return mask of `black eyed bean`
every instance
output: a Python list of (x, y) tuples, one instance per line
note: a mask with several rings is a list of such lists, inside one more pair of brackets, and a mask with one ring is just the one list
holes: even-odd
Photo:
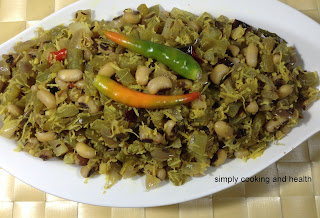
[(164, 76), (158, 76), (149, 81), (148, 85), (147, 86), (147, 90), (148, 90), (150, 94), (155, 94), (159, 91), (164, 89), (168, 89), (172, 88), (172, 83), (170, 79), (168, 77)]
[(246, 55), (245, 54), (246, 58), (246, 63), (251, 67), (255, 68), (257, 66), (258, 60), (258, 51), (259, 51), (257, 46), (252, 43), (250, 43), (247, 48), (246, 53), (245, 51)]
[(58, 72), (57, 78), (65, 82), (75, 82), (83, 78), (83, 72), (81, 70), (77, 69), (63, 69)]
[(216, 160), (214, 160), (212, 164), (214, 165), (212, 166), (219, 166), (221, 165), (226, 161), (227, 157), (227, 152), (223, 149), (219, 149), (216, 153)]
[(214, 84), (218, 85), (220, 84), (223, 77), (229, 73), (229, 69), (226, 65), (222, 64), (218, 64), (218, 65), (214, 67), (210, 75), (210, 78), (211, 80)]
[(48, 109), (52, 109), (56, 108), (56, 99), (54, 95), (50, 92), (46, 90), (38, 90), (37, 93), (37, 97)]
[(93, 158), (96, 156), (96, 150), (93, 148), (82, 142), (78, 142), (75, 147), (75, 149), (79, 155), (83, 157), (88, 159)]
[(136, 82), (140, 85), (147, 85), (149, 80), (149, 76), (152, 71), (151, 69), (145, 66), (141, 66), (141, 65), (137, 67), (136, 74), (135, 73)]
[(219, 137), (224, 138), (230, 137), (232, 136), (234, 131), (233, 132), (233, 128), (229, 125), (231, 124), (229, 124), (224, 121), (217, 121), (214, 125), (214, 129), (216, 133)]

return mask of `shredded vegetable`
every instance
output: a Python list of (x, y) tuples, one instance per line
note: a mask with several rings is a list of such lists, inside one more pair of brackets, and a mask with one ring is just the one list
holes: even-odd
[[(318, 97), (318, 76), (316, 72), (309, 72), (298, 66), (294, 48), (287, 45), (286, 41), (274, 33), (253, 27), (238, 20), (230, 20), (223, 16), (215, 18), (205, 12), (199, 16), (176, 8), (169, 11), (161, 11), (159, 5), (148, 7), (143, 3), (136, 10), (126, 9), (123, 14), (110, 21), (92, 20), (90, 9), (76, 12), (74, 21), (67, 26), (60, 25), (48, 30), (38, 30), (38, 36), (25, 42), (18, 42), (11, 53), (3, 55), (0, 61), (0, 110), (4, 123), (0, 131), (1, 136), (18, 141), (18, 149), (47, 161), (56, 156), (67, 164), (78, 165), (82, 176), (86, 178), (101, 174), (106, 175), (108, 181), (105, 187), (109, 188), (122, 178), (126, 179), (139, 174), (146, 176), (146, 189), (154, 188), (164, 180), (169, 180), (175, 185), (183, 185), (190, 177), (205, 175), (208, 167), (218, 167), (229, 158), (258, 158), (268, 146), (269, 142), (281, 139), (297, 124), (303, 113)], [(118, 38), (132, 40), (141, 46), (137, 51)], [(146, 48), (155, 49), (150, 56), (146, 52)], [(167, 55), (166, 61), (158, 58), (160, 54)]]

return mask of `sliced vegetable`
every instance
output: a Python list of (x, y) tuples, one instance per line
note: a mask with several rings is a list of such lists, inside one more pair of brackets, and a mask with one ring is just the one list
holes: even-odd
[[(105, 188), (109, 188), (120, 179), (145, 174), (146, 190), (162, 184), (166, 179), (175, 185), (183, 185), (189, 178), (204, 175), (209, 166), (218, 167), (234, 157), (244, 160), (261, 156), (270, 141), (282, 139), (303, 118), (303, 111), (319, 98), (319, 80), (317, 72), (309, 72), (298, 66), (295, 50), (273, 33), (256, 29), (238, 20), (232, 21), (223, 16), (216, 18), (205, 12), (200, 16), (175, 8), (171, 11), (160, 11), (159, 5), (149, 8), (145, 4), (138, 7), (138, 12), (127, 8), (123, 15), (111, 21), (92, 21), (90, 9), (76, 12), (74, 22), (67, 26), (61, 25), (49, 30), (38, 29), (38, 37), (22, 43), (17, 43), (12, 52), (2, 55), (0, 62), (0, 114), (3, 118), (3, 125), (0, 129), (0, 136), (19, 141), (17, 151), (23, 151), (44, 160), (56, 157), (68, 164), (76, 164), (81, 166), (80, 174), (87, 179), (99, 173), (107, 176)], [(106, 32), (118, 45), (105, 37), (104, 30), (119, 32), (134, 38), (111, 32)], [(202, 70), (203, 74), (195, 81), (181, 77), (197, 78)], [(198, 61), (201, 67), (193, 61)]]
[(138, 92), (121, 85), (108, 77), (106, 77), (98, 74), (94, 82), (94, 86), (104, 95), (118, 102), (132, 107), (139, 108), (153, 109), (173, 107), (174, 106), (191, 102), (198, 98), (201, 93), (197, 92), (181, 95), (155, 95)]
[(185, 53), (178, 49), (170, 47), (160, 44), (145, 40), (134, 38), (121, 34), (113, 32), (107, 31), (103, 31), (107, 38), (120, 45), (133, 51), (146, 57), (155, 59), (160, 62), (170, 67), (174, 71), (180, 75), (186, 78), (190, 79), (195, 80), (199, 78), (202, 72), (200, 65), (189, 55)]
[(271, 32), (268, 31), (260, 28), (258, 28), (257, 35), (263, 35), (265, 37), (271, 37), (273, 38), (279, 43), (283, 41), (286, 42), (286, 41), (275, 33)]

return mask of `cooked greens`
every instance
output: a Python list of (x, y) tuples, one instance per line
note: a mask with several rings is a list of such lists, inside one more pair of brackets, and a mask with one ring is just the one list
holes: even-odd
[[(170, 12), (161, 10), (158, 5), (149, 8), (144, 3), (135, 10), (126, 9), (123, 15), (110, 21), (97, 21), (92, 19), (90, 10), (77, 11), (73, 22), (67, 26), (57, 26), (50, 30), (39, 30), (36, 38), (15, 44), (13, 53), (3, 55), (0, 61), (0, 112), (4, 118), (4, 124), (0, 131), (0, 135), (18, 141), (18, 149), (45, 160), (56, 156), (67, 164), (76, 164), (81, 166), (81, 175), (86, 178), (98, 174), (106, 174), (108, 181), (106, 188), (110, 187), (122, 178), (129, 178), (138, 174), (146, 174), (146, 188), (154, 187), (167, 178), (175, 185), (181, 185), (187, 181), (189, 177), (204, 175), (209, 166), (217, 167), (225, 162), (227, 158), (240, 158), (244, 160), (259, 157), (267, 147), (269, 142), (283, 138), (298, 122), (303, 116), (302, 111), (307, 109), (313, 101), (318, 100), (318, 76), (316, 72), (309, 72), (296, 65), (295, 51), (280, 36), (261, 29), (256, 29), (238, 20), (230, 20), (223, 16), (216, 18), (205, 12), (200, 16), (175, 8)], [(177, 48), (191, 55), (201, 65), (202, 75), (194, 81), (184, 78), (165, 65), (155, 60), (132, 52), (106, 38), (103, 31), (111, 31)], [(167, 83), (158, 86), (154, 94), (161, 95), (182, 95), (194, 92), (201, 92), (201, 97), (190, 103), (162, 109), (133, 108), (114, 101), (103, 95), (93, 86), (97, 74), (109, 77), (124, 86), (142, 93), (150, 93), (152, 80), (159, 78)]]

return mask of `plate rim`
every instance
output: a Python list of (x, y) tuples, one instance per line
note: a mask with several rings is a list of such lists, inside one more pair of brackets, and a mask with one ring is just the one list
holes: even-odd
[[(86, 0), (82, 0), (69, 5), (54, 13), (45, 18), (35, 25), (25, 30), (17, 35), (6, 42), (0, 45), (0, 49), (13, 42), (18, 42), (16, 41), (27, 33), (31, 31), (35, 31), (36, 29), (37, 28), (47, 22), (47, 20), (54, 18), (57, 14), (62, 13), (65, 11), (67, 11), (72, 8), (74, 12), (78, 9), (73, 9), (75, 7), (79, 4), (79, 7), (84, 4), (91, 2)], [(206, 195), (202, 195), (200, 196), (192, 197), (185, 200), (179, 200), (166, 203), (161, 203), (149, 205), (147, 204), (133, 204), (123, 205), (113, 204), (115, 205), (110, 204), (106, 205), (102, 203), (103, 204), (98, 204), (90, 202), (82, 201), (80, 201), (76, 199), (68, 198), (74, 201), (88, 204), (92, 204), (102, 206), (125, 207), (142, 207), (161, 206), (170, 204), (179, 203), (197, 198), (199, 198), (204, 196)], [(297, 13), (298, 11), (300, 18), (302, 14), (303, 19), (307, 19), (308, 22), (312, 21), (313, 23), (312, 25), (316, 24), (318, 25), (318, 29), (320, 32), (320, 25), (315, 21), (300, 12), (285, 4), (279, 1), (275, 1), (276, 3), (275, 4), (283, 5), (280, 7), (285, 7), (289, 10), (291, 10), (291, 13)], [(6, 169), (10, 168), (11, 167), (6, 167), (8, 168), (2, 168), (6, 171), (9, 171), (9, 173), (13, 175), (17, 178), (32, 186), (34, 186), (28, 182), (31, 179), (27, 178), (20, 178), (19, 175), (14, 174), (16, 173), (11, 173), (11, 171)], [(271, 164), (267, 164), (264, 168), (260, 168), (255, 172), (251, 176), (259, 172), (269, 166)], [(40, 187), (34, 187), (38, 189), (45, 192), (54, 195), (56, 195), (44, 189), (38, 188)], [(229, 187), (232, 185), (228, 185), (219, 191), (221, 191)], [(256, 2), (253, 0), (247, 0), (244, 2)], [(310, 136), (314, 134), (316, 132), (312, 133), (310, 131)], [(270, 160), (272, 161), (269, 162), (274, 163), (276, 160)], [(279, 156), (278, 160), (279, 159), (283, 156)], [(234, 0), (227, 0), (232, 2)], [(298, 144), (294, 147), (294, 148), (298, 146)], [(271, 148), (269, 146), (267, 150)], [(138, 2), (136, 5), (138, 6)], [(29, 157), (33, 158), (32, 156)], [(66, 197), (61, 196), (64, 198)], [(191, 1), (186, 1), (189, 2)], [(232, 19), (234, 18), (229, 18)]]

